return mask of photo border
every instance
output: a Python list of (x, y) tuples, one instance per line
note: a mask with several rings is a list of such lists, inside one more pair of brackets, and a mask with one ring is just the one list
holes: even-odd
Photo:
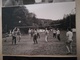
[[(80, 47), (79, 49), (80, 45), (80, 32), (79, 34), (80, 30), (80, 26), (79, 28), (80, 22), (80, 0), (76, 0), (76, 28), (77, 34), (76, 32), (77, 36), (76, 34), (77, 38), (77, 54), (78, 60), (80, 59)], [(0, 38), (1, 36), (0, 41), (0, 58), (1, 56), (0, 60), (1, 60), (4, 55), (2, 55), (2, 22), (1, 24), (2, 20), (2, 16), (0, 15), (1, 16), (0, 19), (1, 19), (0, 22), (0, 27), (1, 25), (0, 30)], [(2, 3), (1, 2), (3, 1), (0, 0), (0, 7), (2, 7)], [(3, 8), (0, 8), (1, 11), (2, 9)], [(55, 56), (53, 57), (57, 57), (59, 56)], [(2, 15), (2, 11), (1, 12)], [(62, 55), (61, 57), (63, 57)], [(18, 55), (17, 54), (17, 56), (18, 56)], [(67, 56), (66, 55), (66, 57), (67, 57)]]

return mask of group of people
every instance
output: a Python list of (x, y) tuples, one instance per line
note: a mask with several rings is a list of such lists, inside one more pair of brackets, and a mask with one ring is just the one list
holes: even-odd
[(10, 30), (9, 36), (7, 32), (5, 35), (7, 35), (5, 37), (5, 41), (4, 39), (5, 43), (7, 41), (7, 37), (10, 36), (12, 37), (12, 44), (16, 44), (17, 38), (20, 43), (21, 37), (21, 33), (19, 28), (15, 27), (12, 31)]
[[(72, 47), (73, 37), (73, 33), (71, 29), (69, 28), (66, 33), (66, 38), (67, 38), (66, 42), (66, 46), (68, 53), (66, 54), (71, 54), (72, 52)], [(36, 40), (41, 37), (40, 36), (40, 35), (37, 29), (32, 30), (34, 29), (30, 30), (29, 31), (29, 35), (30, 33), (32, 38), (33, 36), (33, 40), (34, 44), (39, 42)], [(60, 42), (61, 40), (60, 35), (61, 33), (59, 29), (52, 29), (53, 34), (53, 38), (57, 38)], [(49, 30), (46, 28), (44, 32), (45, 33), (44, 37), (45, 36), (44, 40), (47, 42), (48, 42)]]
[[(71, 29), (72, 28), (68, 28), (66, 34), (67, 41), (66, 42), (66, 47), (68, 51), (67, 55), (68, 54), (71, 54), (72, 52), (72, 47), (73, 37), (73, 33)], [(56, 36), (58, 40), (61, 41), (60, 34), (61, 34), (59, 29), (55, 30), (57, 29), (53, 29), (53, 37), (56, 38)]]
[(57, 27), (57, 29), (53, 29), (53, 38), (57, 38), (60, 42), (61, 41), (60, 36), (60, 31)]
[[(30, 37), (31, 35), (31, 39), (33, 36), (33, 40), (35, 44), (35, 40), (36, 42), (39, 37), (40, 39), (40, 35), (38, 29), (29, 29), (29, 32), (28, 30)], [(61, 40), (60, 37), (60, 30), (58, 28), (57, 30), (55, 29), (51, 30), (53, 31), (53, 38), (54, 36), (56, 39), (56, 36), (59, 41)], [(48, 41), (49, 31), (46, 27), (44, 33), (45, 33), (44, 35), (45, 37), (44, 39), (47, 43)]]
[(20, 29), (15, 27), (12, 32), (12, 44), (16, 44), (16, 40), (18, 36), (18, 40), (20, 43), (21, 38), (21, 34)]
[[(66, 33), (67, 40), (66, 41), (66, 47), (68, 51), (67, 55), (68, 54), (71, 54), (72, 52), (72, 47), (73, 37), (73, 33), (71, 29), (69, 28)], [(33, 40), (34, 44), (38, 44), (38, 40), (37, 42), (38, 38), (40, 38), (40, 34), (38, 29), (29, 29), (28, 33), (29, 31), (29, 35)], [(12, 44), (16, 44), (16, 40), (18, 36), (18, 41), (22, 40), (21, 39), (21, 34), (20, 29), (15, 27), (11, 33), (12, 39)], [(53, 38), (57, 38), (60, 42), (61, 40), (60, 35), (61, 33), (59, 29), (52, 29), (53, 34)], [(44, 32), (44, 37), (45, 35), (44, 39), (47, 43), (48, 42), (48, 38), (49, 34), (50, 34), (48, 29), (46, 28)]]
[[(38, 43), (37, 39), (40, 38), (40, 34), (38, 29), (29, 29), (29, 31), (28, 31), (30, 36), (32, 36), (30, 37), (34, 39), (33, 40), (34, 44)], [(44, 33), (45, 38), (44, 38), (46, 42), (48, 42), (48, 38), (49, 32), (47, 29), (47, 27), (44, 32), (45, 34)]]
[(35, 45), (36, 44), (38, 43), (37, 39), (40, 38), (40, 35), (37, 29), (29, 29), (28, 33), (29, 31), (29, 37), (30, 35), (32, 39), (33, 37), (33, 41)]

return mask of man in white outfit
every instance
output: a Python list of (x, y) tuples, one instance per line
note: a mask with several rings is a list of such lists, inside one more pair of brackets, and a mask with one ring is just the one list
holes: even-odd
[(72, 46), (73, 38), (72, 40), (73, 36), (73, 31), (72, 33), (71, 29), (68, 29), (68, 32), (66, 34), (67, 38), (66, 47), (68, 51), (67, 55), (68, 54), (71, 54), (72, 52)]
[(57, 36), (57, 38), (60, 42), (61, 41), (60, 36), (60, 30), (58, 28), (56, 32)]
[(48, 42), (48, 36), (49, 32), (46, 27), (45, 32), (45, 41)]

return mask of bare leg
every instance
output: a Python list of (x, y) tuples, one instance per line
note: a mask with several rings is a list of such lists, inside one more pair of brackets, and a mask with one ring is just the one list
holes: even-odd
[(21, 38), (19, 35), (19, 43), (21, 39)]
[(68, 51), (69, 54), (70, 52), (69, 46), (66, 46), (66, 47)]
[(45, 36), (45, 40), (47, 43), (47, 36)]
[(70, 48), (71, 54), (72, 52), (72, 43), (71, 41)]

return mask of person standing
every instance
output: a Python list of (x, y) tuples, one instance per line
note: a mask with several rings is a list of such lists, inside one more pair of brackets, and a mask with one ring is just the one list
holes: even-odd
[(16, 44), (16, 40), (17, 34), (17, 28), (14, 28), (12, 34), (12, 44)]
[(30, 36), (31, 32), (31, 29), (29, 28), (28, 33)]
[(8, 33), (6, 32), (4, 36), (5, 38), (4, 42), (7, 42)]
[(39, 32), (35, 29), (34, 32), (33, 36), (33, 40), (34, 44), (37, 44), (38, 43), (37, 38), (38, 40), (38, 36), (40, 38)]
[(31, 29), (31, 38), (32, 38), (34, 33), (34, 29)]
[(56, 38), (56, 29), (53, 29), (53, 38)]
[(46, 27), (45, 32), (45, 41), (48, 42), (48, 36), (49, 32)]
[(21, 37), (21, 33), (19, 27), (17, 33), (19, 41), (20, 43)]
[(71, 54), (72, 52), (72, 46), (73, 38), (72, 40), (73, 36), (73, 33), (70, 28), (69, 28), (66, 34), (67, 38), (66, 45), (66, 49), (67, 47), (68, 53), (66, 54)]
[(57, 38), (60, 42), (61, 41), (60, 36), (60, 30), (58, 28), (56, 32), (57, 36)]
[(29, 28), (28, 32), (29, 38), (33, 37), (31, 35), (32, 33), (32, 29)]

